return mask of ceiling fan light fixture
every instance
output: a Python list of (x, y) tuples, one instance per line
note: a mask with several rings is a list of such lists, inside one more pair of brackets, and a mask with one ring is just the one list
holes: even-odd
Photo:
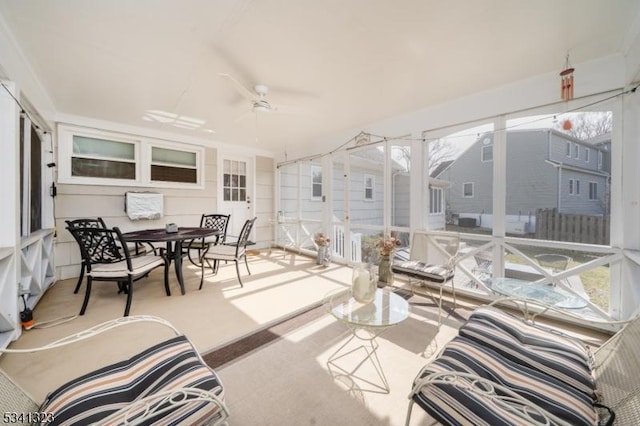
[(253, 111), (256, 112), (268, 112), (272, 109), (270, 105), (267, 101), (263, 100), (258, 100), (253, 103)]

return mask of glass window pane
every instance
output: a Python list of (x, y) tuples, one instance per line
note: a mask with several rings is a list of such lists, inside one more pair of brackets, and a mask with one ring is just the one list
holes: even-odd
[(73, 138), (73, 154), (82, 154), (96, 156), (134, 160), (135, 158), (135, 145), (131, 143), (120, 142), (94, 138), (74, 135)]
[(242, 188), (246, 188), (246, 176), (244, 175), (240, 175), (239, 178), (239, 187)]
[(384, 145), (378, 144), (349, 152), (350, 171), (349, 216), (352, 224), (357, 225), (361, 224), (383, 226), (384, 222), (384, 199), (383, 195), (384, 183), (384, 174), (385, 150)]
[[(469, 232), (472, 227), (474, 232), (490, 234), (493, 227), (492, 209), (493, 205), (493, 171), (494, 161), (481, 161), (483, 148), (493, 144), (493, 124), (485, 124), (461, 130), (429, 142), (428, 152), (429, 156), (428, 170), (431, 182), (443, 188), (444, 192), (442, 204), (446, 209), (440, 214), (428, 214), (427, 221), (430, 229)], [(433, 211), (431, 206), (426, 212)]]
[(224, 160), (223, 163), (223, 173), (230, 173), (231, 171), (231, 169), (230, 160)]
[(223, 186), (225, 187), (229, 187), (231, 184), (231, 178), (230, 174), (226, 173), (223, 176)]
[(246, 190), (244, 189), (239, 189), (239, 201), (246, 201)]
[(71, 165), (71, 172), (72, 176), (123, 179), (136, 180), (134, 163), (78, 158), (72, 158)]
[(298, 165), (294, 163), (279, 167), (280, 185), (280, 204), (281, 214), (283, 218), (297, 218), (298, 204), (298, 200), (297, 196), (298, 190)]
[(224, 187), (223, 192), (224, 201), (230, 201), (231, 199), (231, 191), (229, 188), (225, 188)]
[(152, 147), (152, 162), (158, 162), (167, 163), (179, 165), (191, 166), (196, 167), (196, 152), (191, 152), (176, 150), (154, 147)]
[(345, 182), (344, 159), (343, 155), (334, 157), (332, 164), (332, 190), (333, 214), (338, 221), (343, 221), (345, 214)]
[(391, 225), (396, 226), (408, 227), (410, 224), (410, 187), (411, 149), (410, 145), (401, 144), (391, 145), (391, 174), (388, 179), (391, 189), (391, 199), (393, 203), (392, 210)]
[(236, 188), (232, 188), (232, 201), (238, 201), (238, 189)]
[(196, 169), (153, 165), (151, 167), (151, 180), (154, 181), (174, 182), (191, 183), (197, 183), (197, 173)]

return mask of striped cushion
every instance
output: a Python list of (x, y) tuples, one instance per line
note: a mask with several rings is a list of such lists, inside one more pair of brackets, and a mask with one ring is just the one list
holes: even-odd
[(476, 341), (483, 345), (488, 347), (514, 362), (545, 373), (556, 378), (589, 396), (594, 397), (595, 384), (589, 362), (590, 356), (588, 349), (578, 342), (541, 328), (534, 326), (493, 307), (481, 307), (476, 310), (469, 319), (459, 330), (459, 335)]
[[(422, 377), (432, 373), (456, 371), (475, 375), (509, 388), (533, 404), (551, 413), (571, 425), (595, 425), (597, 418), (592, 399), (581, 392), (567, 386), (559, 380), (549, 375), (511, 361), (483, 345), (459, 335), (447, 345), (442, 354), (423, 371)], [(514, 413), (496, 400), (467, 390), (474, 385), (467, 379), (458, 379), (456, 383), (467, 385), (467, 389), (450, 384), (429, 383), (422, 386), (421, 390), (413, 396), (414, 401), (441, 423), (449, 425), (469, 424), (480, 425), (524, 424), (523, 420), (516, 421)]]
[[(124, 276), (126, 277), (129, 272), (127, 268), (126, 259), (118, 262), (98, 264), (92, 265), (91, 271), (87, 274), (95, 278), (115, 278)], [(131, 275), (136, 276), (144, 274), (156, 267), (164, 264), (164, 260), (161, 256), (147, 255), (145, 256), (131, 257), (132, 269)]]
[[(178, 336), (148, 349), (125, 361), (117, 363), (85, 375), (62, 386), (47, 396), (40, 411), (54, 413), (54, 421), (46, 424), (51, 425), (90, 424), (100, 420), (131, 403), (159, 392), (189, 387), (211, 391), (223, 399), (223, 388), (217, 376), (209, 367), (202, 363), (190, 342), (183, 336)], [(220, 408), (212, 404), (196, 402), (176, 407), (162, 415), (162, 424), (202, 424), (216, 416)], [(145, 424), (157, 423), (160, 419), (152, 416)]]
[(407, 275), (424, 280), (440, 283), (445, 282), (454, 277), (454, 270), (441, 265), (434, 265), (415, 260), (404, 261), (394, 262), (392, 268), (393, 272)]

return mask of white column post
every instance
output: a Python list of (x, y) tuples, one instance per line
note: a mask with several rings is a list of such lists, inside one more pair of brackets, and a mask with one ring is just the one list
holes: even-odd
[[(492, 205), (493, 227), (493, 239), (501, 243), (504, 241), (506, 230), (505, 218), (506, 212), (506, 170), (507, 166), (506, 161), (506, 143), (507, 139), (506, 132), (506, 120), (505, 116), (498, 116), (494, 123), (493, 154), (493, 200)], [(504, 276), (504, 249), (500, 243), (493, 248), (493, 273), (495, 277), (500, 277)]]

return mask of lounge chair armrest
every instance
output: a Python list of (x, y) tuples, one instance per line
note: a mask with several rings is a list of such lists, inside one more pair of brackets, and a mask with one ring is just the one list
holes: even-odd
[(142, 323), (146, 322), (159, 324), (169, 328), (174, 332), (176, 336), (181, 334), (171, 323), (161, 318), (148, 315), (139, 315), (119, 318), (102, 323), (90, 328), (57, 340), (46, 345), (40, 347), (24, 349), (0, 349), (0, 353), (33, 353), (63, 346), (90, 338), (119, 327), (135, 323)]
[(150, 417), (156, 416), (172, 410), (177, 406), (185, 405), (194, 403), (207, 402), (217, 405), (219, 412), (218, 420), (213, 424), (216, 424), (229, 417), (229, 413), (223, 401), (216, 395), (212, 392), (196, 388), (180, 388), (151, 395), (129, 405), (101, 420), (97, 425), (106, 424), (125, 424), (129, 426), (134, 426), (144, 422)]
[(566, 422), (540, 407), (539, 407), (508, 388), (499, 384), (485, 379), (479, 376), (467, 373), (451, 371), (432, 373), (416, 380), (408, 399), (411, 399), (420, 392), (423, 387), (431, 384), (436, 385), (448, 385), (463, 389), (480, 397), (488, 399), (501, 408), (522, 419), (526, 424), (537, 425), (547, 425), (551, 424), (568, 425)]

